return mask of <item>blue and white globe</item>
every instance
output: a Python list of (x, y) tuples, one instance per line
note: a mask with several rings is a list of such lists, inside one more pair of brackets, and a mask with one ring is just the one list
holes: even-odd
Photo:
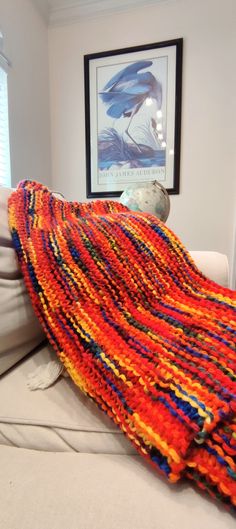
[(170, 207), (170, 201), (168, 193), (164, 187), (160, 183), (156, 181), (149, 182), (129, 185), (125, 188), (120, 198), (120, 202), (131, 210), (150, 213), (156, 216), (165, 223), (169, 215)]

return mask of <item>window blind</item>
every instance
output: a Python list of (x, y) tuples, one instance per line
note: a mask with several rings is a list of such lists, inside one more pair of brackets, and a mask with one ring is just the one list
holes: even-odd
[(7, 73), (0, 63), (0, 186), (11, 187), (11, 176), (10, 157), (9, 134), (8, 108), (8, 92), (7, 77)]

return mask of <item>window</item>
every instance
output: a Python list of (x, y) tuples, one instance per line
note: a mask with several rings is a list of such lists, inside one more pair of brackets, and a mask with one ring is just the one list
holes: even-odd
[[(7, 73), (9, 65), (8, 61), (2, 53), (0, 48), (0, 186), (11, 187), (11, 179), (10, 156), (9, 133), (8, 108), (8, 94)], [(0, 45), (2, 38), (0, 34)]]

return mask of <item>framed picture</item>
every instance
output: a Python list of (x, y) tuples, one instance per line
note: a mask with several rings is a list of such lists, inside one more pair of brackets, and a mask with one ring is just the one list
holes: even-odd
[(127, 185), (157, 180), (172, 194), (179, 194), (181, 113), (182, 58), (183, 38), (159, 43), (92, 54), (84, 56), (85, 95), (87, 198), (114, 197), (119, 196)]

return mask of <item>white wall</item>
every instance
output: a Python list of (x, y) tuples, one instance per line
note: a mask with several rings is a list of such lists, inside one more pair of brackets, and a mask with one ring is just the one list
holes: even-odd
[(236, 290), (236, 177), (235, 179), (234, 199), (234, 216), (233, 229), (233, 233), (231, 249), (231, 263), (230, 261), (231, 267), (231, 272), (230, 279), (231, 283), (230, 285), (232, 289)]
[(50, 114), (49, 109), (49, 80), (48, 57), (48, 30), (44, 21), (29, 0), (0, 0), (0, 28), (4, 36), (4, 52), (13, 64), (8, 76), (9, 90), (9, 114), (10, 136), (12, 183), (13, 187), (21, 179), (29, 178), (38, 180), (46, 184), (50, 184), (51, 180)]
[(183, 77), (183, 91), (180, 195), (171, 197), (171, 213), (168, 224), (178, 234), (189, 249), (207, 249), (225, 252), (232, 259), (233, 220), (235, 204), (233, 188), (236, 175), (235, 169), (236, 89), (236, 0), (171, 0), (146, 8), (141, 8), (124, 13), (97, 17), (61, 27), (51, 28), (49, 32), (51, 111), (52, 139), (52, 169), (53, 187), (63, 192), (70, 199), (85, 200), (85, 160), (83, 55), (90, 53), (184, 37)]

